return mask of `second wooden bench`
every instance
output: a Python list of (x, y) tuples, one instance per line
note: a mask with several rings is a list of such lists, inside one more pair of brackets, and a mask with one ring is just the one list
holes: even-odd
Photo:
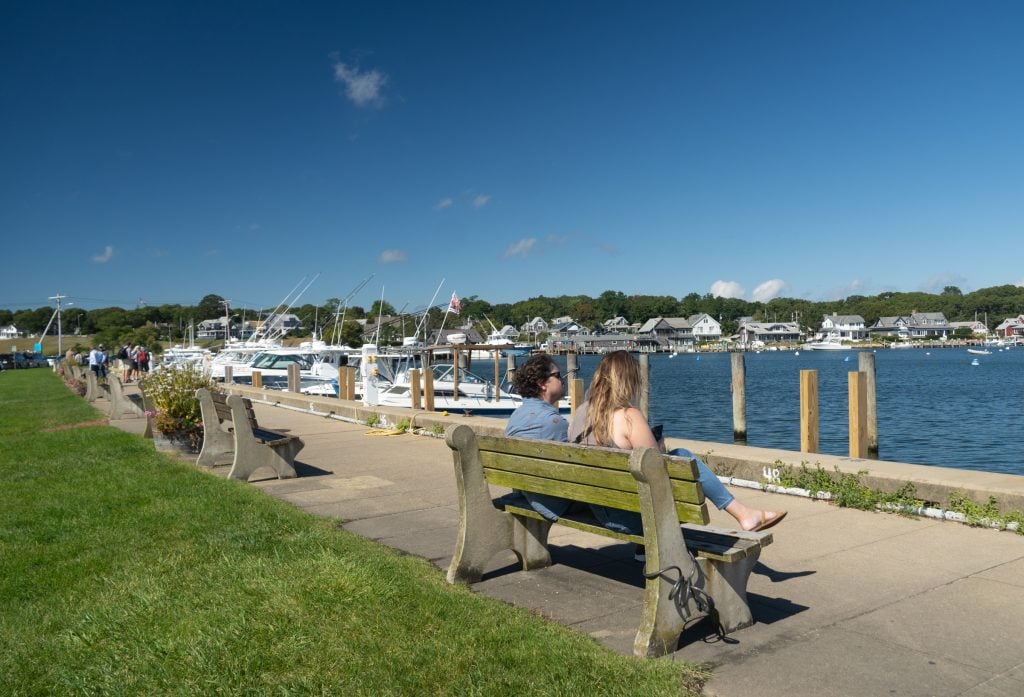
[(232, 466), (227, 477), (247, 481), (251, 474), (259, 468), (267, 466), (273, 468), (280, 479), (297, 477), (294, 467), (294, 459), (305, 445), (300, 438), (283, 434), (263, 428), (258, 424), (251, 402), (248, 398), (200, 388), (196, 393), (201, 408), (204, 430), (203, 447), (196, 464), (208, 467), (225, 463), (229, 458)]

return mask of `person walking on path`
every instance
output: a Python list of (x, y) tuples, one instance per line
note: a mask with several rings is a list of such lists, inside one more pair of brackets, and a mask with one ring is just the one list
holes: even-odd
[(129, 359), (129, 345), (123, 344), (117, 355), (122, 371), (122, 382), (126, 384), (130, 382), (131, 374)]
[(104, 347), (101, 343), (98, 347), (94, 347), (88, 354), (88, 361), (89, 367), (94, 373), (98, 379), (106, 379), (106, 356), (104, 352)]
[[(600, 361), (593, 377), (586, 402), (577, 409), (567, 437), (573, 442), (627, 449), (642, 447), (656, 447), (665, 452), (665, 442), (656, 438), (642, 412), (633, 405), (639, 393), (642, 377), (639, 363), (626, 351), (619, 350), (606, 354)], [(680, 448), (667, 454), (695, 459), (704, 493), (718, 508), (730, 514), (744, 531), (758, 531), (767, 529), (781, 522), (786, 515), (785, 511), (768, 511), (752, 508), (735, 499), (705, 463), (691, 452)]]

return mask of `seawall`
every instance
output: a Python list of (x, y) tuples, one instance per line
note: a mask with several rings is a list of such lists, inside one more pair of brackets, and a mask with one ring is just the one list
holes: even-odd
[[(762, 485), (774, 484), (779, 467), (819, 466), (826, 471), (854, 474), (863, 473), (859, 479), (867, 486), (887, 492), (894, 492), (909, 482), (914, 483), (917, 497), (938, 508), (948, 508), (951, 496), (960, 493), (982, 506), (994, 497), (1001, 512), (1024, 511), (1024, 476), (830, 455), (666, 437), (669, 448), (684, 447), (699, 455), (720, 476), (756, 482)], [(253, 401), (363, 424), (375, 414), (381, 427), (392, 427), (402, 421), (409, 421), (410, 427), (431, 431), (436, 427), (440, 430), (453, 423), (466, 423), (482, 434), (501, 435), (506, 420), (492, 417), (477, 417), (384, 406), (371, 407), (358, 402), (229, 384), (223, 386), (226, 391), (246, 396)]]

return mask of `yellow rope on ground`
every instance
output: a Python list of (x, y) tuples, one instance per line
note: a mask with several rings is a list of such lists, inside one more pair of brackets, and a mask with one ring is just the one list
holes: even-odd
[(371, 429), (365, 433), (365, 435), (374, 436), (401, 435), (406, 432), (401, 430), (385, 429)]

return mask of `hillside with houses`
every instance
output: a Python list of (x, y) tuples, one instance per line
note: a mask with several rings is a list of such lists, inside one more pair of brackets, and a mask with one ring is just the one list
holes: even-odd
[[(271, 332), (291, 338), (316, 336), (357, 346), (363, 343), (398, 344), (411, 337), (428, 344), (449, 342), (451, 334), (464, 335), (466, 344), (485, 344), (490, 337), (557, 350), (600, 351), (615, 347), (656, 351), (686, 351), (696, 347), (751, 348), (794, 345), (829, 338), (848, 343), (998, 338), (1024, 341), (1024, 287), (1005, 285), (966, 293), (949, 286), (941, 294), (891, 292), (873, 296), (850, 296), (842, 300), (816, 302), (788, 297), (759, 302), (692, 293), (683, 297), (630, 295), (608, 290), (597, 297), (581, 296), (537, 297), (513, 303), (493, 304), (475, 296), (463, 297), (455, 309), (448, 303), (411, 312), (397, 312), (389, 302), (377, 300), (368, 308), (343, 305), (332, 297), (320, 305), (306, 304), (266, 313), (232, 307), (219, 295), (209, 294), (194, 306), (170, 305), (136, 307), (132, 309), (65, 307), (62, 318), (64, 335), (89, 335), (111, 344), (128, 341), (150, 345), (179, 342), (190, 337), (207, 345)], [(0, 310), (0, 340), (38, 337), (46, 327), (55, 335), (53, 306), (30, 310)]]

